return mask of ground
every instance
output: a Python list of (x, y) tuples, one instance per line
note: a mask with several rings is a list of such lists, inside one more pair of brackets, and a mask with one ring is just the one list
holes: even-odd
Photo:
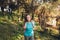
[[(22, 25), (24, 23), (22, 21), (20, 22), (17, 21), (17, 22), (6, 19), (3, 17), (1, 18), (0, 16), (0, 40), (23, 40), (24, 38)], [(57, 39), (59, 38), (51, 35), (46, 31), (45, 30), (44, 32), (39, 30), (41, 29), (39, 25), (38, 30), (33, 31), (35, 32), (35, 37), (34, 35), (35, 40), (60, 40), (60, 39)]]

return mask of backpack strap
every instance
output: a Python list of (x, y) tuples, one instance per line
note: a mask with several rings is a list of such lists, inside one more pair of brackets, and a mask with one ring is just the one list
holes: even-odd
[(35, 25), (34, 21), (31, 21), (33, 28)]
[[(32, 26), (34, 27), (35, 25), (34, 21), (31, 21)], [(26, 27), (27, 23), (27, 21), (25, 24)]]

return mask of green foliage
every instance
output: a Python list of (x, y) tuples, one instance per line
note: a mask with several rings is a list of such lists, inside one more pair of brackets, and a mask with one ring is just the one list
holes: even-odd
[[(18, 17), (22, 18), (20, 17), (22, 13), (20, 13), (24, 11), (24, 8), (23, 7), (19, 10), (13, 12), (13, 16), (10, 19), (8, 19), (8, 16), (10, 17), (9, 15), (5, 15), (3, 16), (2, 13), (0, 12), (0, 40), (24, 40), (24, 34), (23, 33), (24, 32), (23, 25), (24, 23), (23, 20), (19, 20), (19, 18)], [(34, 34), (35, 36), (34, 36), (36, 40), (40, 39), (40, 40), (58, 40), (58, 38), (53, 37), (50, 35), (50, 32), (52, 35), (55, 35), (58, 34), (58, 31), (52, 30), (51, 31), (47, 31), (45, 30), (45, 31), (42, 31), (42, 29), (41, 26), (39, 25), (39, 22), (36, 22), (36, 27), (37, 27), (37, 30), (34, 31), (35, 33)], [(27, 8), (29, 9), (29, 12), (32, 12), (32, 9), (29, 8), (29, 7), (26, 5), (25, 6), (27, 6), (27, 8), (25, 8), (28, 11)], [(49, 6), (48, 4), (47, 6)], [(52, 10), (52, 8), (50, 10)], [(36, 14), (34, 14), (36, 16)], [(16, 12), (19, 11), (19, 12)], [(54, 7), (55, 5), (53, 7)], [(22, 11), (20, 12), (20, 11)], [(12, 18), (13, 17), (13, 19)], [(19, 22), (19, 21), (21, 21)], [(56, 3), (55, 3), (56, 4)], [(33, 7), (32, 7), (33, 8)], [(33, 11), (34, 12), (34, 11)], [(19, 14), (18, 14), (19, 13)], [(38, 15), (37, 15), (38, 16)], [(19, 20), (19, 21), (18, 21)], [(50, 29), (49, 30), (50, 30)], [(49, 32), (49, 33), (48, 33)]]

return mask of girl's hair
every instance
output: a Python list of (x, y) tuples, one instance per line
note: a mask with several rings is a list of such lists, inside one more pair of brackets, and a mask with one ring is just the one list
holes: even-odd
[(24, 21), (24, 22), (28, 22), (27, 17), (29, 14), (27, 14), (26, 16), (25, 14)]

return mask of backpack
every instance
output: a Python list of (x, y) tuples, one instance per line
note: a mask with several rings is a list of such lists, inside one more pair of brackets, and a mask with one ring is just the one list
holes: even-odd
[[(35, 25), (34, 21), (31, 21), (33, 27), (33, 29)], [(26, 23), (25, 22), (25, 24), (26, 24)]]

